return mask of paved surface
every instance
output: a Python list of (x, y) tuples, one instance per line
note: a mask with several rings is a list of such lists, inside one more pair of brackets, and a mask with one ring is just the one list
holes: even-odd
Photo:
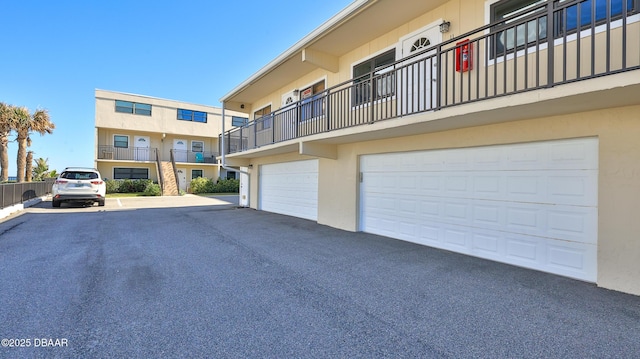
[(221, 199), (188, 196), (176, 198), (108, 199), (106, 207), (64, 207), (54, 210), (48, 200), (0, 223), (0, 338), (29, 340), (30, 348), (0, 347), (0, 357), (93, 358), (102, 357), (275, 358), (633, 358), (640, 354), (640, 297), (605, 290), (586, 283), (455, 254), (372, 235), (340, 231), (308, 221), (240, 208)]

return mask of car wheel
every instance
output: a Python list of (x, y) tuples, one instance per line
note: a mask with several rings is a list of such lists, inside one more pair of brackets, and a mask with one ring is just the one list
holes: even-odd
[(100, 200), (99, 202), (98, 200), (98, 205), (101, 206), (105, 206), (105, 200)]
[(61, 206), (61, 202), (59, 201), (53, 200), (52, 202), (52, 206), (55, 207), (59, 207)]

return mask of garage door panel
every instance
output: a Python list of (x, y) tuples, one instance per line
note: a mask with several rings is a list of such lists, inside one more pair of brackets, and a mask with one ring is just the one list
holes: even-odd
[(371, 182), (366, 191), (386, 193), (390, 191), (394, 193), (410, 195), (416, 194), (440, 197), (479, 199), (521, 202), (566, 204), (571, 205), (594, 206), (597, 202), (597, 171), (575, 170), (547, 170), (534, 172), (528, 171), (467, 171), (463, 172), (445, 171), (431, 172), (411, 170), (407, 171), (397, 168), (385, 173), (367, 171), (363, 174)]
[(260, 166), (260, 201), (260, 209), (271, 212), (299, 217), (312, 220), (317, 220), (318, 173), (318, 160), (308, 160), (264, 165)]
[[(361, 218), (362, 230), (414, 242), (526, 267), (595, 282), (596, 273), (597, 233), (598, 212), (597, 207), (597, 138), (560, 141), (402, 153), (363, 156), (361, 160), (363, 179), (361, 186), (362, 208)], [(374, 172), (367, 164), (376, 164)], [(409, 169), (407, 163), (416, 164)]]

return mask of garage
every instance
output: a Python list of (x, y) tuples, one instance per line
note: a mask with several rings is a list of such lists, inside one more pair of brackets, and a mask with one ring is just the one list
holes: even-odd
[(260, 165), (259, 192), (259, 209), (266, 211), (313, 220), (317, 220), (318, 184), (318, 160), (307, 160), (282, 163)]
[(597, 274), (598, 172), (598, 138), (581, 138), (576, 139), (466, 148), (364, 155), (360, 159), (362, 180), (360, 187), (360, 229), (365, 232), (381, 235), (474, 256), (587, 281), (595, 282)]

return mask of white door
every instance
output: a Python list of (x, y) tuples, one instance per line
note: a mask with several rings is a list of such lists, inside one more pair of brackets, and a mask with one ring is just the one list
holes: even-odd
[(187, 162), (187, 142), (186, 140), (178, 139), (174, 139), (173, 144), (174, 160), (177, 162)]
[(361, 186), (361, 230), (368, 232), (462, 253), (588, 281), (595, 282), (597, 273), (598, 173), (598, 139), (590, 138), (520, 144), (361, 156), (362, 181)]
[(296, 127), (299, 121), (298, 108), (293, 105), (299, 100), (299, 95), (293, 92), (289, 92), (289, 93), (282, 95), (282, 99), (280, 113), (274, 119), (274, 130), (278, 127), (281, 129), (275, 133), (279, 133), (280, 138), (276, 136), (275, 141), (281, 141), (294, 138), (297, 136)]
[(442, 40), (442, 35), (439, 30), (439, 24), (443, 21), (438, 21), (400, 39), (401, 45), (398, 50), (400, 53), (398, 58), (409, 58), (402, 64), (398, 74), (398, 96), (397, 97), (398, 109), (401, 114), (405, 114), (428, 110), (434, 108), (437, 104), (436, 78), (437, 70), (437, 57), (433, 56), (436, 52), (434, 50), (412, 57), (415, 54), (439, 44)]
[(186, 193), (187, 187), (187, 182), (186, 169), (181, 168), (177, 168), (176, 171), (177, 171), (178, 179), (177, 177), (179, 190), (185, 191)]
[(146, 136), (134, 136), (134, 160), (139, 161), (148, 161), (149, 159), (150, 137)]
[(288, 215), (317, 221), (318, 176), (318, 160), (306, 160), (283, 163), (262, 165), (259, 170), (259, 209), (266, 211)]
[(239, 205), (243, 207), (248, 207), (250, 202), (249, 201), (249, 177), (247, 173), (249, 167), (240, 167), (240, 171), (239, 198)]

